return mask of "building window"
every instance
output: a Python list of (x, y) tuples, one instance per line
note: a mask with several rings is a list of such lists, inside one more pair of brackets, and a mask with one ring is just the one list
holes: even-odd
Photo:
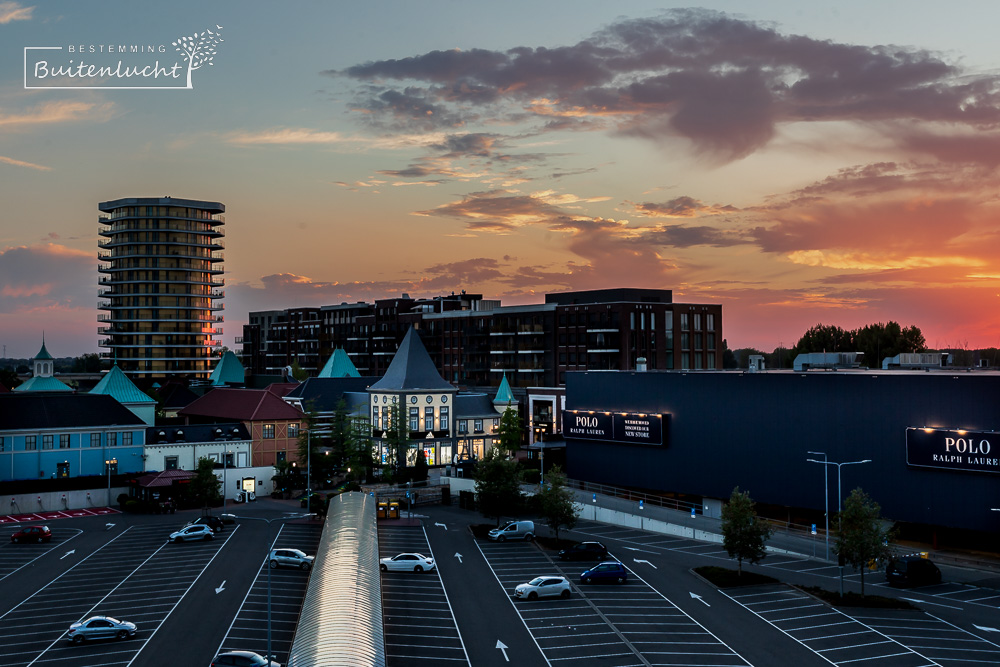
[(101, 433), (90, 433), (90, 447), (101, 447)]
[(164, 459), (164, 470), (177, 470), (178, 466), (179, 456), (166, 456)]
[(707, 343), (706, 345), (707, 349), (711, 350), (715, 350), (715, 335), (712, 331), (705, 334)]
[(425, 455), (425, 459), (428, 465), (432, 466), (437, 464), (435, 458), (435, 448), (432, 446), (428, 447), (424, 447), (423, 450)]
[(299, 431), (300, 423), (289, 423), (288, 426), (288, 433), (287, 438), (295, 438), (299, 437)]
[(690, 352), (682, 352), (681, 357), (681, 370), (690, 370)]
[(275, 424), (262, 424), (262, 439), (275, 439)]
[(687, 331), (682, 331), (681, 336), (681, 349), (684, 350), (690, 349), (690, 335)]
[(689, 330), (689, 325), (688, 314), (683, 312), (680, 316), (680, 328), (683, 330)]
[(714, 318), (714, 314), (708, 313), (710, 314), (706, 314), (706, 329), (709, 331), (714, 331), (715, 329)]
[(42, 435), (43, 439), (42, 448), (44, 450), (48, 450), (53, 449), (53, 435)]
[(415, 431), (419, 430), (419, 408), (415, 407), (411, 407), (409, 410), (409, 431)]
[(25, 451), (33, 451), (37, 449), (37, 436), (25, 436)]
[(497, 432), (499, 425), (499, 419), (493, 419), (492, 422), (492, 428), (493, 432)]
[(68, 449), (70, 446), (70, 438), (69, 434), (60, 434), (60, 449)]
[(372, 408), (372, 422), (374, 430), (379, 430), (380, 428), (379, 408), (376, 406)]
[(463, 434), (467, 433), (467, 420), (458, 420), (458, 433)]
[(127, 447), (132, 446), (132, 432), (123, 432), (121, 435), (122, 442), (122, 446)]
[(391, 427), (390, 410), (389, 406), (382, 406), (382, 418), (383, 427), (386, 431)]
[(108, 432), (107, 437), (108, 447), (117, 447), (117, 433), (113, 432)]
[(482, 433), (483, 431), (483, 420), (481, 419), (476, 419), (474, 422), (474, 429), (476, 433)]
[(0, 452), (4, 452), (5, 450), (5, 440), (3, 436), (0, 436)]
[(424, 427), (426, 431), (430, 431), (434, 430), (434, 407), (425, 407)]
[(444, 431), (449, 431), (449, 407), (441, 407), (439, 413), (439, 430)]
[(694, 328), (697, 332), (701, 330), (701, 313), (697, 313), (693, 315)]
[(69, 462), (57, 462), (57, 477), (62, 478), (68, 478), (70, 475), (70, 466)]

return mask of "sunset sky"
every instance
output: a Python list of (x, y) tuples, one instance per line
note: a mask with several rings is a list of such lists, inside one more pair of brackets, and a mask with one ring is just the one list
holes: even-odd
[[(544, 1), (466, 2), (15, 2), (0, 0), (0, 341), (9, 357), (31, 357), (42, 339), (55, 357), (97, 352), (97, 202), (131, 196), (170, 196), (223, 202), (226, 206), (225, 344), (232, 348), (249, 311), (467, 291), (515, 304), (542, 302), (546, 292), (613, 287), (672, 288), (676, 302), (722, 303), (724, 334), (730, 348), (790, 346), (815, 323), (851, 328), (887, 320), (920, 327), (931, 347), (1000, 346), (1000, 45), (1000, 2), (966, 1), (708, 2), (696, 7), (668, 2)], [(110, 90), (109, 78), (63, 80), (71, 89), (25, 88), (28, 47), (63, 47), (54, 57), (107, 65), (108, 54), (67, 53), (69, 45), (166, 45), (166, 50), (122, 59), (171, 65), (182, 60), (171, 42), (209, 29), (222, 37), (212, 63), (193, 72), (191, 90)]]

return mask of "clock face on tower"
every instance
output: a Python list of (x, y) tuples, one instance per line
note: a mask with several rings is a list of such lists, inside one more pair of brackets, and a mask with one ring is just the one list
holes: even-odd
[(412, 396), (410, 400), (411, 404), (416, 404), (418, 400), (417, 396)]
[(426, 402), (429, 404), (433, 402), (433, 397), (428, 395), (426, 398)]
[(447, 403), (448, 399), (448, 397), (447, 395), (443, 395), (441, 398), (441, 402), (443, 403)]

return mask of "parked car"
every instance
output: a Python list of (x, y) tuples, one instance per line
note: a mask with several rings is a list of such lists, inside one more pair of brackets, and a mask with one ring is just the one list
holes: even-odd
[(886, 569), (886, 579), (889, 584), (901, 586), (914, 586), (940, 584), (942, 579), (940, 570), (932, 561), (919, 555), (908, 555), (895, 558), (890, 561)]
[(12, 534), (11, 539), (12, 543), (17, 543), (34, 542), (38, 543), (50, 541), (52, 536), (50, 529), (46, 526), (42, 525), (27, 526)]
[(434, 559), (418, 553), (403, 553), (393, 557), (380, 559), (380, 569), (383, 571), (411, 571), (415, 572), (432, 571), (436, 568)]
[(280, 663), (271, 660), (270, 663), (265, 657), (253, 652), (247, 651), (229, 651), (219, 654), (211, 664), (213, 667), (220, 666), (253, 667), (281, 667)]
[(501, 542), (510, 539), (523, 539), (529, 541), (533, 540), (534, 536), (534, 525), (532, 521), (513, 521), (502, 527), (489, 531), (488, 535), (489, 539)]
[(168, 540), (171, 542), (177, 542), (199, 540), (208, 540), (214, 538), (214, 532), (210, 526), (202, 524), (195, 524), (186, 526), (179, 530), (170, 534)]
[(539, 576), (526, 583), (517, 585), (514, 592), (515, 598), (531, 600), (535, 600), (541, 597), (554, 597), (569, 598), (571, 594), (571, 587), (569, 581), (563, 576)]
[(283, 549), (273, 549), (270, 553), (268, 561), (271, 568), (275, 568), (279, 566), (294, 567), (304, 570), (309, 570), (312, 566), (315, 557), (307, 554), (297, 549), (281, 548)]
[(616, 583), (621, 584), (626, 582), (628, 577), (628, 571), (622, 563), (615, 561), (603, 562), (581, 573), (580, 578), (581, 583), (585, 584), (596, 583)]
[(222, 518), (211, 515), (207, 515), (198, 518), (185, 525), (205, 525), (210, 527), (214, 532), (218, 533), (224, 531), (225, 524)]
[(130, 622), (122, 621), (106, 616), (94, 616), (86, 620), (72, 624), (67, 633), (66, 638), (73, 643), (79, 644), (89, 640), (114, 638), (119, 639), (124, 639), (135, 636), (137, 629), (136, 624)]
[(575, 561), (584, 560), (596, 560), (600, 561), (608, 559), (608, 551), (603, 543), (592, 541), (578, 543), (558, 552), (558, 559), (563, 560)]

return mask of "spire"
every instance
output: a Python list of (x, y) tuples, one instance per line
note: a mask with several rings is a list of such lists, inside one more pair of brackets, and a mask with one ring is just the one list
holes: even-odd
[(404, 337), (383, 378), (369, 387), (369, 391), (414, 390), (454, 390), (453, 386), (442, 378), (420, 339), (415, 328), (411, 326)]
[(346, 352), (346, 351), (338, 347), (319, 373), (317, 377), (324, 378), (351, 377), (360, 377), (360, 374)]
[(210, 381), (213, 386), (242, 385), (245, 383), (245, 370), (236, 355), (228, 349), (217, 364), (210, 377)]
[(495, 398), (493, 400), (494, 407), (504, 407), (510, 404), (515, 410), (517, 405), (514, 397), (506, 377), (506, 373), (504, 373)]

